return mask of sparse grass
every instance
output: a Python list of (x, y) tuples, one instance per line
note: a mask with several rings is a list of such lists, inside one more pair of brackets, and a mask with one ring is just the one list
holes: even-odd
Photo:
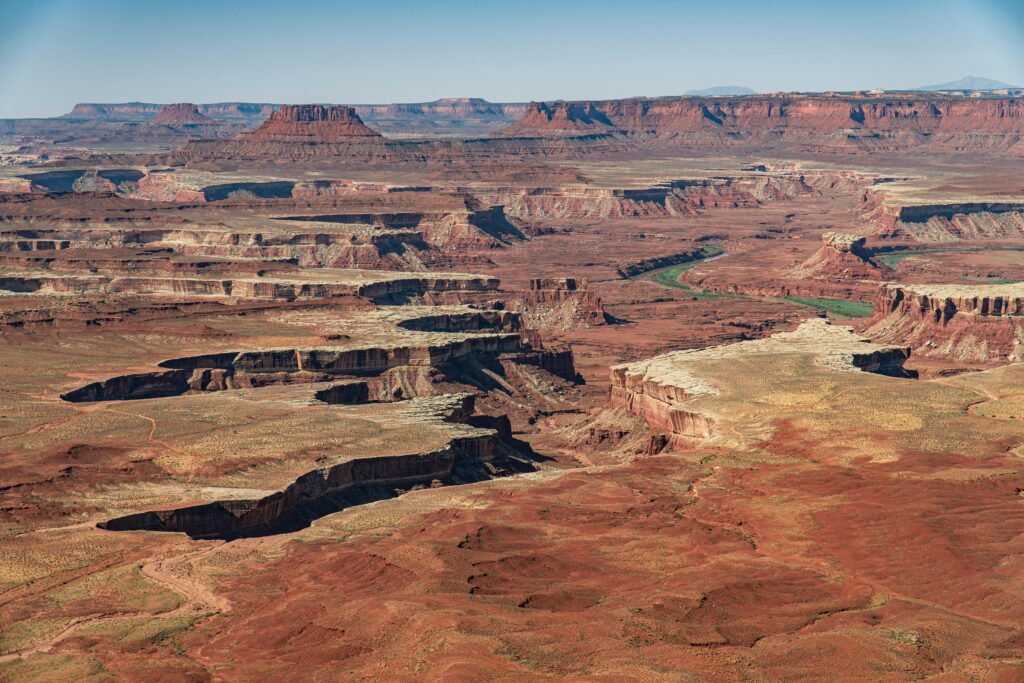
[(795, 297), (785, 297), (785, 301), (822, 310), (828, 313), (848, 318), (857, 318), (870, 316), (873, 310), (873, 304), (842, 299)]
[(976, 247), (953, 247), (937, 247), (917, 249), (911, 249), (875, 254), (875, 259), (888, 267), (895, 269), (901, 261), (909, 257), (939, 253), (974, 253), (986, 251), (1024, 251), (1024, 246), (998, 246)]

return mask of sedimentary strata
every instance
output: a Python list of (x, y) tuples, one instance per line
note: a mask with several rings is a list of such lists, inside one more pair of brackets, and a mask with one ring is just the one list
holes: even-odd
[(303, 299), (324, 299), (333, 297), (358, 296), (370, 299), (385, 299), (389, 297), (422, 295), (428, 292), (475, 291), (497, 288), (497, 279), (471, 275), (432, 273), (420, 276), (395, 272), (321, 269), (287, 276), (217, 278), (213, 276), (123, 276), (71, 274), (56, 274), (44, 271), (36, 272), (0, 271), (0, 290), (11, 292), (70, 295), (96, 293), (150, 295), (181, 295), (207, 297), (228, 297), (238, 299), (265, 299), (291, 301)]
[(919, 354), (975, 362), (1007, 362), (1024, 360), (1024, 284), (988, 285), (922, 285), (887, 283), (880, 287), (873, 315), (866, 333), (876, 340), (909, 345)]
[(989, 150), (1018, 154), (1024, 151), (1024, 109), (1019, 98), (994, 98), (974, 101), (938, 95), (866, 97), (846, 97), (811, 95), (775, 95), (713, 98), (641, 98), (618, 100), (543, 103), (533, 102), (524, 118), (500, 132), (506, 136), (577, 136), (583, 134), (615, 134), (669, 138), (676, 143), (725, 147), (794, 145), (818, 151), (883, 151), (924, 144), (929, 148), (946, 151)]

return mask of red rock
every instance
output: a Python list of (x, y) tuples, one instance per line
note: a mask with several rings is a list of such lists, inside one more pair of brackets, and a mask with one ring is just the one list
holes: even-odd
[(213, 124), (213, 120), (199, 112), (198, 107), (194, 104), (188, 103), (167, 104), (151, 122), (153, 125), (180, 125)]
[(353, 139), (382, 139), (381, 135), (364, 124), (353, 108), (346, 106), (300, 105), (283, 105), (280, 109), (272, 114), (268, 120), (255, 131), (244, 136), (249, 141), (299, 143), (328, 143), (343, 142)]
[(498, 133), (505, 136), (572, 135), (620, 132), (635, 136), (673, 137), (685, 143), (738, 145), (744, 143), (776, 144), (782, 140), (834, 151), (844, 148), (883, 149), (927, 142), (929, 147), (959, 151), (966, 148), (997, 148), (1018, 152), (1024, 149), (1024, 102), (1019, 98), (972, 100), (945, 96), (849, 97), (785, 95), (718, 98), (638, 98), (617, 100), (546, 103), (532, 103), (524, 118)]
[(910, 345), (919, 354), (963, 361), (990, 362), (1021, 361), (1024, 357), (1024, 286), (1019, 284), (1001, 285), (910, 285), (889, 283), (881, 286), (870, 323), (866, 333), (876, 339)]
[(848, 279), (881, 279), (891, 273), (889, 268), (875, 261), (871, 253), (865, 247), (866, 238), (840, 233), (829, 232), (822, 235), (823, 244), (820, 250), (791, 272), (798, 277), (844, 281)]

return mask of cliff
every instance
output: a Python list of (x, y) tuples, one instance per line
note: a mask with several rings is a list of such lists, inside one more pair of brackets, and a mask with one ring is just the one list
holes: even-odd
[(1012, 362), (1024, 360), (1024, 284), (996, 285), (914, 285), (887, 283), (880, 287), (867, 334), (878, 340), (909, 345), (919, 354), (975, 362)]
[(1024, 152), (1024, 105), (1020, 98), (967, 99), (933, 95), (876, 98), (795, 95), (716, 98), (639, 98), (619, 100), (543, 103), (532, 103), (524, 117), (498, 134), (506, 136), (555, 136), (617, 132), (632, 136), (672, 138), (684, 143), (735, 145), (745, 143), (768, 144), (782, 142), (799, 143), (823, 150), (878, 150), (924, 143), (948, 151), (984, 148)]
[(811, 319), (792, 332), (780, 333), (767, 338), (708, 348), (672, 352), (643, 361), (611, 367), (610, 406), (643, 417), (649, 426), (669, 433), (670, 443), (681, 445), (692, 439), (706, 439), (714, 436), (718, 417), (696, 402), (701, 398), (716, 395), (719, 389), (701, 375), (704, 365), (727, 361), (746, 368), (752, 360), (771, 364), (778, 355), (803, 354), (812, 356), (818, 365), (841, 371), (862, 371), (895, 376), (909, 376), (902, 366), (911, 353), (907, 348), (874, 344), (852, 332), (850, 328), (833, 326), (823, 319)]
[(1017, 202), (987, 201), (900, 205), (887, 202), (884, 192), (870, 191), (865, 194), (865, 216), (876, 225), (875, 234), (882, 238), (907, 238), (922, 242), (952, 242), (956, 241), (1015, 238), (1024, 235), (1024, 204)]

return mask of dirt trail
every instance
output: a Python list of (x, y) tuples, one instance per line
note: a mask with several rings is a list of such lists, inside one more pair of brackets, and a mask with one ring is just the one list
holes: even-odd
[(157, 618), (171, 618), (181, 616), (205, 617), (215, 613), (223, 613), (231, 610), (231, 602), (217, 595), (194, 575), (194, 563), (225, 549), (229, 543), (225, 541), (203, 542), (202, 547), (196, 548), (197, 542), (191, 541), (166, 550), (144, 562), (141, 567), (142, 573), (181, 597), (182, 603), (172, 610), (164, 612), (137, 611), (104, 613), (74, 618), (67, 626), (41, 643), (15, 652), (0, 656), (0, 664), (28, 657), (35, 654), (49, 652), (60, 643), (73, 635), (82, 628), (102, 623), (142, 617)]

